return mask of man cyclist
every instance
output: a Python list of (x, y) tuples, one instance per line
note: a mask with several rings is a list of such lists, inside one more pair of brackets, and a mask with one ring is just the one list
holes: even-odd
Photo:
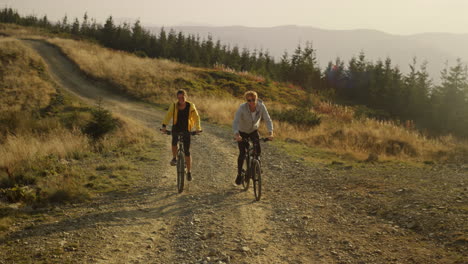
[(187, 96), (187, 92), (181, 89), (177, 91), (177, 97), (178, 101), (171, 104), (164, 120), (163, 120), (161, 132), (165, 133), (168, 124), (171, 119), (173, 120), (172, 127), (172, 150), (173, 158), (170, 162), (171, 166), (175, 166), (177, 163), (176, 157), (177, 153), (177, 146), (178, 140), (177, 133), (182, 132), (187, 132), (184, 136), (184, 146), (188, 181), (192, 180), (191, 170), (192, 160), (190, 153), (190, 140), (191, 138), (189, 133), (195, 127), (196, 133), (201, 133), (202, 131), (200, 123), (200, 118), (197, 110), (195, 106), (192, 102), (186, 101)]
[(255, 91), (247, 91), (244, 95), (244, 97), (247, 102), (240, 105), (236, 113), (233, 123), (234, 138), (238, 143), (239, 153), (237, 165), (238, 165), (238, 173), (235, 182), (237, 185), (241, 185), (242, 178), (241, 173), (243, 164), (246, 154), (247, 143), (243, 142), (242, 139), (250, 139), (253, 143), (257, 153), (260, 157), (261, 149), (259, 142), (260, 134), (259, 136), (258, 130), (261, 119), (265, 119), (269, 134), (268, 138), (273, 141), (273, 124), (266, 107), (260, 99)]

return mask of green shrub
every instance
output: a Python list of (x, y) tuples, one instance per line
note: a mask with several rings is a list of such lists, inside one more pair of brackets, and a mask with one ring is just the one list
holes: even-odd
[(369, 108), (363, 105), (359, 105), (355, 107), (355, 112), (354, 116), (359, 119), (360, 118), (371, 118), (379, 120), (388, 120), (390, 119), (390, 115), (386, 112), (382, 110)]
[(118, 119), (112, 117), (112, 114), (107, 110), (102, 108), (99, 103), (97, 109), (92, 110), (92, 118), (90, 122), (86, 125), (83, 132), (91, 137), (92, 139), (97, 140), (101, 138), (105, 135), (111, 132), (120, 126), (120, 123)]
[(145, 52), (141, 50), (138, 50), (134, 52), (135, 55), (141, 58), (145, 58), (149, 56), (145, 53)]
[(8, 202), (14, 203), (18, 202), (23, 201), (27, 203), (31, 203), (35, 201), (36, 199), (36, 190), (27, 186), (20, 187), (18, 186), (14, 186), (14, 187), (6, 189), (2, 189), (1, 192)]
[(320, 125), (322, 119), (318, 115), (312, 112), (305, 108), (297, 108), (281, 111), (277, 111), (273, 110), (271, 113), (272, 118), (280, 121), (287, 122), (293, 125), (300, 127), (308, 128)]

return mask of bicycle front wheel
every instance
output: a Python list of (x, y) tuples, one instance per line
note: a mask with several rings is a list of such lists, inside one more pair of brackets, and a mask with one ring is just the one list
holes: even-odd
[(178, 153), (177, 162), (177, 185), (178, 193), (180, 193), (182, 192), (184, 187), (185, 171), (185, 155), (182, 153)]
[(261, 172), (261, 165), (259, 161), (260, 160), (254, 160), (252, 163), (252, 178), (254, 190), (254, 193), (256, 201), (259, 201), (261, 197), (262, 193), (262, 189)]

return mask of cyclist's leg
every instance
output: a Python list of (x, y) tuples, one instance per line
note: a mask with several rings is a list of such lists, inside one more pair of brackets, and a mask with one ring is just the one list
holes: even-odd
[(177, 154), (177, 148), (178, 138), (176, 134), (177, 133), (172, 133), (172, 143), (171, 141), (172, 154), (173, 158), (171, 162), (171, 165), (175, 166), (175, 162)]
[(184, 146), (185, 156), (187, 172), (191, 172), (191, 168), (192, 162), (190, 151), (191, 139), (190, 134), (186, 134), (185, 136), (184, 134)]
[[(247, 145), (245, 142), (241, 141), (242, 142), (238, 142), (239, 154), (237, 162), (238, 166), (238, 175), (240, 175), (242, 170), (242, 166), (246, 155), (246, 151)], [(241, 132), (240, 131), (240, 136), (243, 138), (247, 138), (248, 136), (248, 134)]]

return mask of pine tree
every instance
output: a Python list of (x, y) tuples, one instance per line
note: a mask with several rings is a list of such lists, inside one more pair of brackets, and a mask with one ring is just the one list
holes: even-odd
[(62, 19), (63, 20), (59, 23), (60, 29), (63, 33), (64, 32), (68, 33), (70, 31), (70, 27), (68, 23), (68, 18), (66, 14)]
[(85, 36), (88, 36), (89, 32), (89, 24), (87, 12), (86, 11), (83, 17), (83, 21), (81, 25), (81, 28), (80, 33)]
[(40, 27), (49, 29), (50, 27), (51, 29), (51, 24), (48, 20), (48, 19), (46, 15), (40, 20), (39, 25)]
[(80, 33), (80, 23), (76, 17), (75, 20), (73, 24), (72, 23), (71, 32), (73, 35), (79, 35)]
[(132, 32), (131, 36), (132, 41), (131, 42), (132, 51), (134, 52), (138, 52), (140, 54), (144, 53), (143, 51), (145, 47), (145, 32), (141, 25), (141, 24), (140, 20), (137, 20), (134, 24), (131, 31)]
[(222, 48), (221, 41), (219, 40), (217, 40), (213, 52), (213, 57), (212, 62), (213, 60), (213, 65), (215, 65), (220, 64), (223, 60)]
[(177, 60), (181, 62), (189, 62), (187, 61), (188, 57), (188, 54), (185, 36), (184, 36), (182, 32), (179, 32), (177, 36), (175, 47), (176, 55)]
[(279, 73), (279, 77), (281, 81), (288, 81), (289, 79), (291, 68), (291, 66), (288, 53), (285, 51), (280, 60)]
[(110, 16), (106, 21), (102, 30), (101, 40), (104, 45), (108, 47), (115, 48), (114, 40), (116, 31), (116, 28), (114, 24), (114, 19), (113, 21), (112, 16)]
[(442, 84), (435, 89), (432, 100), (435, 105), (434, 118), (437, 122), (436, 127), (439, 131), (447, 133), (447, 132), (466, 137), (468, 136), (468, 114), (467, 99), (466, 95), (468, 91), (468, 72), (467, 67), (462, 64), (461, 59), (457, 59), (456, 65), (450, 68), (446, 67), (441, 74)]

